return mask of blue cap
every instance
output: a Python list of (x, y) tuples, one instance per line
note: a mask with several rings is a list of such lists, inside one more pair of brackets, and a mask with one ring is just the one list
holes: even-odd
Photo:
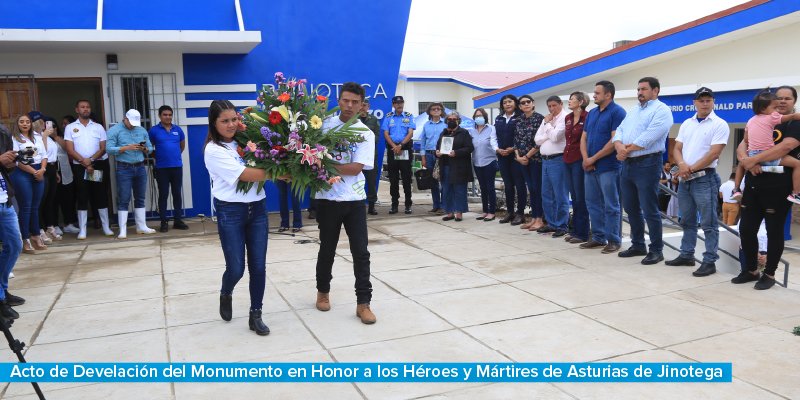
[(43, 119), (43, 114), (38, 111), (32, 111), (27, 114), (28, 116), (31, 120), (31, 122), (35, 122), (35, 121)]

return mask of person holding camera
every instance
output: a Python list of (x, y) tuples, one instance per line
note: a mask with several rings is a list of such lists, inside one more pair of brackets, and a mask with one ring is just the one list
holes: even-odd
[(37, 250), (46, 250), (47, 248), (40, 235), (39, 208), (44, 190), (44, 180), (47, 164), (45, 142), (42, 137), (34, 132), (33, 125), (33, 120), (42, 118), (41, 113), (31, 111), (30, 115), (22, 115), (17, 118), (15, 124), (12, 128), (12, 136), (13, 150), (16, 151), (17, 169), (9, 176), (16, 190), (16, 198), (19, 211), (18, 219), (23, 245), (23, 253), (35, 254)]
[(128, 207), (131, 197), (131, 190), (133, 190), (134, 200), (134, 214), (137, 234), (152, 234), (156, 231), (146, 226), (145, 196), (147, 181), (147, 173), (144, 163), (145, 155), (153, 150), (148, 133), (141, 125), (141, 115), (136, 109), (130, 109), (126, 113), (122, 122), (110, 128), (108, 134), (107, 149), (108, 153), (115, 156), (116, 166), (118, 219), (120, 231), (117, 239), (127, 239), (127, 231)]
[(2, 245), (0, 252), (0, 316), (7, 319), (17, 319), (20, 315), (10, 307), (24, 304), (25, 300), (8, 292), (9, 277), (22, 248), (17, 214), (12, 204), (14, 193), (8, 174), (16, 167), (16, 153), (13, 149), (11, 136), (4, 126), (0, 123), (0, 163), (2, 167), (0, 171), (0, 241)]

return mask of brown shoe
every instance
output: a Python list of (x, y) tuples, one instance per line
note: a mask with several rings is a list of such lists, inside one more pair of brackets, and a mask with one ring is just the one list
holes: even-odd
[(584, 243), (587, 241), (576, 237), (572, 237), (567, 241), (572, 244), (577, 244)]
[(320, 311), (329, 311), (331, 307), (330, 304), (329, 297), (329, 293), (325, 293), (319, 292), (317, 293), (316, 308)]
[(48, 248), (44, 242), (42, 241), (42, 237), (40, 236), (31, 236), (30, 242), (35, 250), (47, 250)]
[(617, 243), (609, 242), (601, 251), (601, 253), (606, 254), (614, 253), (618, 252), (621, 246)]
[(370, 303), (357, 304), (356, 316), (360, 318), (362, 323), (367, 324), (374, 324), (376, 321), (376, 317), (370, 308)]
[(592, 249), (606, 246), (607, 245), (602, 243), (592, 240), (594, 239), (592, 239), (587, 242), (580, 245), (579, 244), (579, 248), (584, 249)]

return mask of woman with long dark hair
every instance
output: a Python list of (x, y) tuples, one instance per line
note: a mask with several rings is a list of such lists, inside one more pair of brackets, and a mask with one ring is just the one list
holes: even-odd
[(211, 103), (208, 117), (209, 131), (204, 151), (204, 161), (212, 182), (213, 205), (216, 211), (219, 236), (225, 259), (226, 267), (222, 280), (219, 312), (223, 320), (228, 321), (232, 320), (232, 292), (244, 273), (246, 258), (249, 275), (250, 307), (248, 324), (250, 329), (263, 336), (269, 334), (270, 330), (262, 320), (262, 307), (266, 281), (265, 266), (266, 262), (268, 227), (265, 192), (253, 190), (246, 192), (237, 191), (238, 182), (256, 182), (270, 179), (264, 170), (247, 167), (239, 152), (239, 147), (234, 138), (240, 123), (240, 117), (232, 103), (226, 100), (216, 100)]
[(40, 237), (39, 208), (43, 193), (47, 161), (45, 143), (41, 135), (37, 135), (34, 131), (31, 118), (27, 115), (21, 115), (16, 120), (12, 130), (13, 151), (26, 150), (30, 152), (30, 165), (19, 161), (16, 168), (10, 176), (15, 192), (15, 196), (19, 209), (19, 223), (21, 235), (23, 242), (23, 253), (35, 254), (37, 250), (46, 250), (47, 247)]
[(534, 111), (535, 107), (533, 98), (529, 95), (524, 95), (519, 98), (520, 108), (522, 112), (515, 125), (515, 137), (514, 144), (516, 160), (520, 167), (529, 193), (529, 200), (531, 208), (531, 219), (530, 223), (522, 225), (521, 229), (538, 230), (544, 226), (543, 215), (543, 208), (541, 196), (542, 180), (542, 160), (538, 147), (534, 141), (535, 134), (544, 120), (544, 116)]

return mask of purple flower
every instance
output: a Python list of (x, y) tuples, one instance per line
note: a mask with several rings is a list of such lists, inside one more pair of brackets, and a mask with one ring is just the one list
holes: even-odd
[(270, 151), (270, 155), (274, 157), (278, 155), (279, 153), (279, 151), (275, 149), (271, 149)]
[(321, 152), (325, 151), (326, 148), (323, 146), (319, 144), (316, 144), (315, 147), (317, 151), (321, 153)]
[(285, 82), (285, 78), (282, 72), (276, 72), (274, 75), (276, 83), (281, 84), (284, 80)]

